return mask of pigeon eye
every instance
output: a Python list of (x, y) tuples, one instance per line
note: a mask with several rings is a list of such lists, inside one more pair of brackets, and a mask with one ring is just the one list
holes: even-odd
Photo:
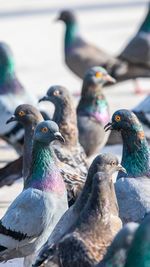
[(24, 116), (25, 114), (25, 112), (24, 111), (20, 111), (18, 114), (20, 115), (18, 116)]
[(121, 117), (118, 115), (115, 116), (115, 121), (117, 122), (121, 121)]
[(47, 127), (43, 127), (41, 130), (41, 132), (45, 133), (48, 132), (48, 128)]
[(104, 75), (100, 72), (96, 72), (95, 77), (98, 78), (102, 78), (103, 76)]
[(114, 166), (115, 164), (114, 160), (113, 162), (112, 160), (111, 165)]
[(55, 90), (57, 91), (54, 91), (53, 95), (56, 96), (60, 95), (60, 91), (59, 90)]

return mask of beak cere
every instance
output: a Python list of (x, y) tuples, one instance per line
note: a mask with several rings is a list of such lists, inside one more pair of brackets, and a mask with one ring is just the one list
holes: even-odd
[(104, 76), (103, 79), (108, 82), (113, 83), (113, 84), (117, 82), (116, 81), (113, 77), (108, 74)]
[(11, 118), (7, 120), (6, 123), (7, 124), (11, 122), (16, 121), (16, 119), (15, 115), (13, 115), (10, 117)]
[(125, 168), (120, 164), (119, 163), (117, 167), (119, 172), (120, 171), (121, 171), (127, 174), (127, 172)]
[(38, 102), (47, 101), (49, 101), (49, 97), (47, 96), (42, 97), (41, 100), (40, 98)]
[(106, 132), (109, 130), (113, 130), (112, 123), (113, 122), (110, 122), (104, 126), (105, 133)]
[(54, 135), (56, 140), (59, 140), (60, 142), (65, 143), (65, 139), (64, 138), (61, 134), (60, 132), (56, 132)]

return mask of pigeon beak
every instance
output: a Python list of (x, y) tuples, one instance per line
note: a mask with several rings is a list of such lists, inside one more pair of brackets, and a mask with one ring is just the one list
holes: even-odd
[(65, 139), (64, 138), (61, 134), (60, 132), (57, 132), (53, 135), (55, 135), (55, 139), (61, 141), (59, 142), (65, 143)]
[(125, 168), (120, 164), (118, 164), (117, 169), (119, 171), (121, 171), (125, 173), (126, 175), (127, 173), (127, 172)]
[(15, 116), (16, 115), (12, 115), (6, 122), (7, 125), (9, 123), (17, 120)]
[(39, 99), (38, 103), (39, 102), (46, 101), (49, 101), (49, 97), (47, 96), (42, 97), (44, 98)]
[(103, 78), (106, 82), (113, 83), (113, 84), (117, 82), (116, 81), (113, 77), (108, 74), (104, 76), (103, 77)]
[(105, 133), (106, 132), (109, 130), (113, 130), (113, 126), (112, 122), (110, 122), (104, 126)]

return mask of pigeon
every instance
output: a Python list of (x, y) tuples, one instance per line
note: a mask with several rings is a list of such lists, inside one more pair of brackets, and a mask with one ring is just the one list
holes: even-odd
[(127, 173), (126, 175), (119, 171), (117, 183), (115, 183), (115, 187), (119, 208), (119, 215), (124, 223), (131, 222), (141, 222), (147, 212), (148, 213), (150, 210), (150, 151), (145, 136), (142, 126), (138, 119), (134, 113), (126, 109), (122, 109), (115, 112), (112, 117), (112, 122), (109, 122), (105, 127), (106, 131), (110, 129), (113, 130), (120, 131), (122, 136), (123, 144), (123, 149), (121, 165), (126, 169)]
[(107, 140), (108, 136), (104, 130), (104, 125), (108, 122), (110, 118), (109, 113), (109, 109), (107, 101), (103, 94), (102, 89), (103, 85), (108, 81), (109, 82), (114, 83), (115, 81), (107, 72), (104, 68), (96, 66), (88, 70), (84, 77), (82, 89), (81, 98), (77, 107), (77, 115), (79, 134), (79, 140), (85, 151), (88, 157), (95, 153), (104, 146)]
[[(37, 112), (37, 110), (34, 106), (27, 104), (21, 104), (23, 105), (19, 105), (15, 110), (14, 115), (13, 115), (8, 119), (6, 123), (8, 124), (8, 123), (16, 121), (23, 125), (24, 131), (25, 129), (24, 140), (23, 160), (23, 178), (26, 179), (27, 175), (28, 177), (31, 161), (31, 157), (33, 138), (34, 132), (36, 127), (38, 123), (43, 121), (43, 118), (40, 112)], [(22, 165), (19, 166), (22, 168)]]
[(6, 122), (13, 112), (15, 108), (19, 105), (27, 102), (27, 103), (35, 105), (37, 104), (37, 100), (31, 93), (27, 92), (21, 84), (16, 75), (15, 71), (14, 60), (12, 52), (10, 48), (6, 43), (2, 42), (0, 42), (0, 114), (1, 112), (0, 121), (0, 137), (13, 146), (19, 154), (22, 154), (23, 137), (24, 133), (23, 129), (21, 125), (15, 122), (9, 125), (6, 125)]
[[(41, 266), (42, 263), (46, 264), (47, 260), (50, 267), (52, 263), (55, 258), (56, 249), (55, 248), (59, 241), (68, 233), (69, 233), (76, 224), (81, 211), (82, 211), (91, 193), (92, 182), (94, 175), (98, 172), (104, 172), (111, 173), (114, 169), (121, 169), (125, 171), (119, 163), (117, 158), (114, 155), (106, 153), (108, 154), (100, 154), (96, 156), (91, 165), (88, 171), (87, 178), (84, 187), (76, 201), (64, 214), (54, 229), (48, 240), (41, 250), (34, 265), (33, 264), (34, 267)], [(113, 195), (114, 200), (114, 204), (112, 201), (112, 209), (115, 215), (116, 214), (118, 213), (118, 207), (115, 195)]]
[(49, 235), (52, 231), (54, 227), (68, 207), (66, 190), (64, 182), (56, 163), (56, 157), (52, 148), (51, 142), (56, 139), (64, 143), (64, 139), (62, 136), (56, 123), (52, 121), (46, 121), (38, 124), (35, 131), (30, 171), (28, 176), (25, 181), (24, 188), (22, 192), (18, 196), (9, 207), (5, 214), (0, 221), (0, 262), (9, 260), (10, 259), (24, 257), (24, 267), (30, 267), (31, 265), (30, 258), (37, 252), (46, 241)]
[(73, 12), (66, 10), (60, 12), (60, 14), (57, 20), (58, 21), (63, 21), (65, 24), (66, 28), (64, 40), (64, 44), (65, 62), (69, 69), (75, 74), (82, 79), (83, 79), (85, 74), (88, 69), (97, 65), (106, 68), (109, 73), (113, 73), (117, 69), (118, 73), (120, 69), (122, 73), (122, 69), (126, 68), (125, 64), (120, 62), (120, 60), (113, 57), (101, 49), (99, 49), (93, 45), (90, 44), (83, 40), (79, 34), (79, 31), (77, 21), (75, 16)]
[(96, 267), (124, 267), (124, 266), (127, 256), (128, 251), (130, 247), (136, 231), (140, 224), (132, 222), (131, 223), (127, 223), (116, 235), (111, 244), (108, 248), (106, 254), (101, 262), (96, 265)]
[[(82, 266), (86, 267), (93, 266), (99, 262), (103, 257), (106, 252), (107, 247), (109, 246), (117, 232), (121, 229), (122, 225), (120, 218), (118, 216), (118, 211), (114, 212), (114, 208), (112, 209), (114, 205), (116, 208), (116, 199), (113, 198), (114, 194), (114, 187), (112, 187), (113, 184), (109, 173), (99, 172), (94, 175), (91, 194), (88, 199), (88, 200), (81, 213), (72, 232), (63, 237), (60, 241), (58, 245), (58, 252), (57, 250), (59, 266), (66, 267), (72, 266), (73, 267), (77, 266), (81, 267)], [(118, 170), (115, 165), (113, 171)]]
[(145, 17), (136, 34), (130, 41), (124, 49), (119, 56), (119, 58), (129, 62), (129, 63), (134, 64), (142, 65), (146, 67), (150, 68), (150, 5), (149, 3), (148, 11)]
[(135, 233), (133, 241), (129, 250), (128, 253), (127, 259), (125, 264), (124, 267), (134, 267), (132, 266), (141, 267), (149, 267), (150, 265), (149, 248), (150, 250), (150, 233), (149, 235), (150, 229), (150, 215), (147, 215)]
[(79, 174), (80, 175), (85, 177), (87, 173), (87, 167), (86, 156), (83, 149), (80, 144), (79, 141), (78, 136), (77, 119), (76, 112), (73, 100), (69, 92), (65, 87), (57, 85), (53, 86), (51, 86), (48, 90), (45, 96), (38, 101), (49, 101), (53, 103), (55, 107), (55, 109), (53, 117), (53, 121), (54, 121), (58, 124), (60, 131), (64, 137), (65, 139), (65, 147), (62, 143), (62, 150), (60, 146), (59, 145), (58, 150), (55, 146), (55, 152), (60, 160), (68, 164), (72, 167), (76, 169)]
[[(135, 66), (139, 67), (139, 70), (141, 67), (141, 74), (143, 68), (143, 76), (144, 74), (144, 68), (146, 77), (150, 77), (150, 5), (149, 3), (148, 11), (143, 21), (134, 37), (132, 38), (123, 50), (118, 57), (121, 60), (128, 62), (131, 67), (131, 68)], [(138, 85), (136, 88), (136, 92), (140, 94), (141, 90)], [(149, 72), (149, 76), (148, 74)]]
[[(43, 118), (39, 110), (31, 105), (24, 104), (17, 107), (13, 115), (8, 119), (7, 123), (17, 120), (19, 122), (24, 126), (25, 130), (25, 139), (24, 150), (23, 161), (21, 157), (16, 161), (10, 164), (6, 167), (4, 167), (4, 173), (1, 174), (0, 181), (1, 184), (10, 184), (17, 179), (21, 177), (22, 175), (19, 177), (19, 174), (22, 173), (22, 167), (23, 169), (23, 176), (25, 181), (28, 174), (30, 166), (33, 138), (34, 131), (36, 126), (39, 122), (43, 121)], [(59, 148), (58, 141), (55, 145), (53, 141), (52, 145), (56, 156), (57, 154), (58, 165), (67, 187), (69, 206), (71, 206), (74, 202), (82, 188), (84, 184), (86, 175), (82, 176), (80, 172), (78, 172), (79, 165), (79, 161), (73, 166), (69, 165), (69, 161), (67, 165), (66, 162), (65, 146)], [(9, 170), (13, 170), (12, 176), (10, 176)], [(80, 158), (76, 149), (77, 154), (76, 159)], [(64, 134), (64, 139), (66, 136), (65, 131), (62, 131)], [(17, 171), (13, 169), (17, 167)], [(6, 174), (6, 177), (3, 175)], [(60, 131), (61, 132), (61, 128)]]

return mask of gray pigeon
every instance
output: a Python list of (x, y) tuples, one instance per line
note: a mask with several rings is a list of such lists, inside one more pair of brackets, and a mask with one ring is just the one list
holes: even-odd
[(136, 231), (139, 226), (139, 224), (132, 222), (131, 223), (127, 223), (117, 234), (111, 244), (108, 248), (106, 254), (101, 262), (96, 265), (96, 267), (124, 267), (124, 266), (127, 256), (128, 251), (130, 247)]
[(123, 223), (132, 222), (140, 222), (144, 217), (150, 210), (150, 153), (149, 149), (142, 126), (138, 119), (134, 113), (128, 110), (123, 109), (115, 112), (112, 117), (112, 122), (108, 123), (105, 127), (106, 131), (110, 129), (120, 131), (122, 136), (123, 143), (122, 166), (126, 169), (127, 173), (126, 175), (119, 171), (118, 179), (115, 185), (116, 194), (118, 202), (119, 208), (119, 213)]
[(10, 48), (6, 43), (2, 42), (0, 42), (0, 115), (1, 113), (0, 120), (0, 137), (6, 141), (10, 144), (16, 149), (18, 153), (22, 154), (23, 136), (24, 132), (22, 126), (15, 122), (11, 124), (7, 125), (6, 126), (6, 122), (13, 112), (16, 107), (21, 104), (26, 103), (32, 104), (35, 105), (37, 104), (37, 99), (31, 93), (26, 91), (20, 83), (16, 75), (15, 71), (14, 60), (13, 55)]
[(57, 20), (62, 21), (65, 23), (66, 28), (65, 33), (64, 44), (65, 62), (69, 69), (79, 77), (83, 79), (86, 72), (89, 68), (96, 66), (101, 66), (107, 69), (108, 72), (111, 73), (115, 72), (115, 69), (119, 70), (123, 68), (124, 68), (124, 64), (121, 63), (121, 61), (112, 56), (100, 49), (84, 41), (79, 34), (79, 30), (78, 28), (77, 21), (73, 12), (67, 10), (63, 10), (60, 14)]
[(135, 36), (132, 38), (124, 49), (119, 56), (119, 58), (124, 60), (132, 64), (142, 65), (149, 68), (150, 71), (150, 4), (148, 4), (148, 11), (142, 23)]
[[(144, 77), (150, 77), (150, 4), (148, 4), (148, 11), (141, 25), (136, 34), (129, 42), (123, 50), (118, 57), (118, 59), (128, 62), (129, 65), (131, 70), (131, 74), (135, 72), (135, 77), (132, 78)], [(141, 93), (142, 91), (140, 87), (136, 84), (135, 92), (137, 93)]]
[(89, 69), (85, 75), (82, 88), (81, 98), (77, 107), (77, 115), (79, 134), (79, 140), (85, 151), (88, 157), (100, 150), (100, 148), (104, 146), (107, 140), (108, 136), (104, 130), (104, 125), (108, 122), (110, 117), (109, 114), (109, 109), (107, 101), (103, 93), (102, 88), (105, 83), (108, 82), (114, 83), (115, 81), (107, 72), (104, 68), (100, 67), (94, 67)]
[[(53, 264), (55, 257), (56, 251), (55, 247), (62, 238), (63, 237), (72, 230), (78, 219), (81, 212), (86, 204), (88, 199), (91, 194), (92, 181), (95, 173), (99, 171), (108, 173), (113, 171), (115, 169), (121, 169), (123, 170), (119, 163), (117, 158), (114, 155), (110, 154), (99, 154), (93, 161), (89, 169), (87, 177), (85, 184), (81, 193), (72, 207), (70, 207), (62, 217), (54, 229), (47, 242), (43, 247), (34, 265), (34, 267), (41, 266), (42, 263), (45, 262), (45, 266), (51, 266), (51, 264)], [(114, 193), (112, 196), (112, 212), (115, 216), (118, 212), (118, 208), (116, 198)], [(46, 264), (48, 258), (48, 265), (46, 265)], [(111, 182), (110, 180), (110, 185), (112, 186)], [(114, 192), (112, 189), (112, 193)]]
[[(101, 260), (106, 252), (107, 248), (118, 231), (122, 226), (121, 220), (118, 216), (118, 211), (111, 207), (116, 206), (116, 199), (114, 199), (114, 189), (110, 174), (102, 172), (99, 172), (94, 175), (91, 193), (86, 204), (84, 208), (80, 214), (72, 232), (68, 234), (62, 238), (58, 245), (57, 256), (58, 254), (58, 266), (67, 267), (71, 266), (73, 267), (77, 266), (81, 267), (82, 266), (86, 267), (93, 266)], [(113, 171), (118, 170), (118, 167), (114, 165)], [(46, 265), (47, 267), (51, 265)]]
[(56, 163), (56, 157), (50, 143), (54, 140), (64, 141), (57, 124), (52, 121), (40, 122), (35, 131), (30, 172), (25, 182), (23, 191), (19, 195), (12, 203), (3, 217), (0, 221), (0, 261), (6, 261), (13, 258), (25, 257), (25, 266), (28, 267), (32, 266), (30, 260), (33, 254), (37, 252), (46, 241), (49, 235), (52, 231), (54, 227), (68, 207), (66, 190), (64, 182)]

